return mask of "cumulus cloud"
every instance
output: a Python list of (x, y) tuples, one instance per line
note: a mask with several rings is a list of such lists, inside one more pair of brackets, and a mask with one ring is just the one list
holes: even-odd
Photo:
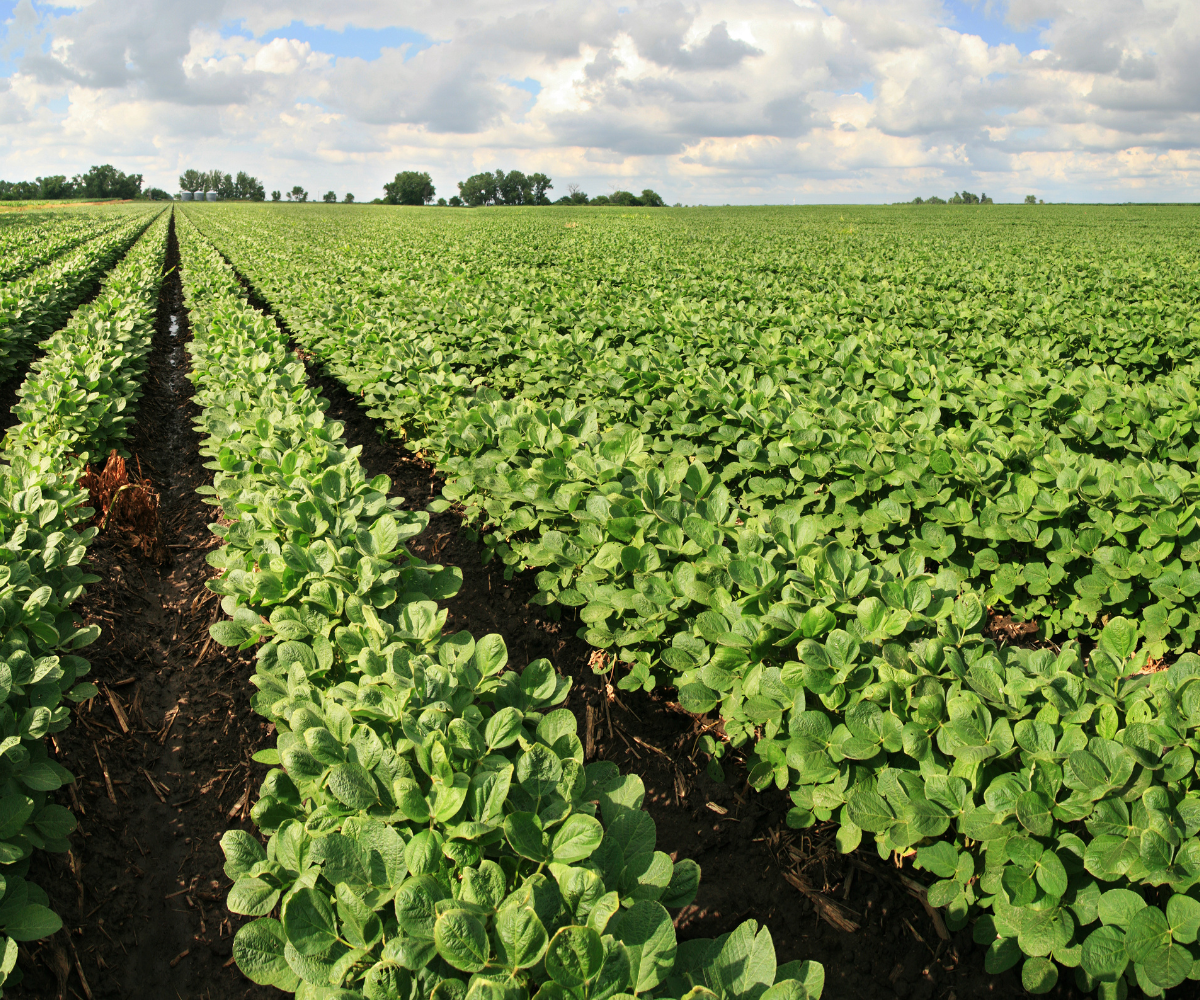
[[(539, 169), (592, 190), (653, 185), (673, 200), (892, 199), (982, 186), (994, 194), (1126, 198), (1130, 188), (1162, 198), (1194, 197), (1200, 176), (1200, 7), (1190, 0), (954, 0), (737, 0), (536, 0), (386, 3), (381, 0), (344, 0), (333, 10), (319, 0), (94, 0), (53, 6), (41, 0), (18, 0), (0, 43), (0, 121), (12, 143), (0, 153), (0, 175), (20, 176), (120, 157), (162, 187), (195, 158), (259, 172), (269, 185), (351, 188), (368, 197), (398, 168), (429, 169), (442, 192), (477, 168)], [(403, 28), (426, 43), (382, 43), (369, 52), (324, 51), (330, 33), (349, 29)], [(966, 31), (955, 14), (972, 5), (977, 16)]]

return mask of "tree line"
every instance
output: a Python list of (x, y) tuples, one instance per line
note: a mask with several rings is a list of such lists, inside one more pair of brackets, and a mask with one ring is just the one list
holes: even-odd
[[(662, 207), (665, 201), (653, 189), (644, 189), (640, 195), (621, 190), (591, 198), (575, 184), (569, 185), (567, 194), (553, 202), (547, 193), (553, 186), (551, 178), (540, 171), (526, 175), (521, 170), (505, 171), (479, 172), (457, 183), (459, 193), (448, 198), (437, 198), (438, 206), (461, 207), (542, 205), (608, 205)], [(427, 205), (434, 202), (436, 189), (428, 172), (404, 171), (396, 174), (394, 180), (384, 185), (385, 196), (378, 203), (402, 205)]]
[(110, 164), (92, 166), (86, 173), (77, 174), (69, 180), (64, 174), (39, 177), (32, 181), (0, 181), (0, 200), (57, 200), (83, 198), (99, 200), (104, 199), (131, 199), (141, 197), (165, 199), (169, 198), (166, 192), (153, 187), (142, 192), (143, 174), (124, 174)]
[(984, 193), (978, 195), (964, 190), (960, 192), (955, 192), (950, 199), (943, 199), (935, 195), (925, 200), (919, 196), (915, 197), (910, 204), (919, 205), (970, 204), (993, 204), (993, 199)]
[(192, 194), (214, 192), (223, 200), (240, 200), (261, 201), (265, 200), (265, 190), (260, 180), (242, 171), (237, 172), (236, 177), (220, 170), (202, 171), (189, 169), (179, 176), (179, 185), (181, 190)]

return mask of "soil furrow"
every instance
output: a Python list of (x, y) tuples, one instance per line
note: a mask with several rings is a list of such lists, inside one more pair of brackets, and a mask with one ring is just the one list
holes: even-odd
[[(11, 996), (205, 1000), (277, 997), (278, 992), (248, 983), (230, 961), (232, 937), (241, 919), (230, 915), (223, 904), (228, 887), (218, 840), (228, 827), (252, 828), (247, 815), (265, 769), (249, 760), (267, 738), (267, 727), (249, 710), (251, 659), (208, 642), (208, 626), (219, 613), (218, 598), (202, 585), (213, 574), (204, 557), (219, 541), (206, 530), (213, 513), (194, 490), (212, 479), (199, 454), (185, 344), (190, 336), (177, 272), (164, 281), (145, 390), (130, 448), (129, 469), (146, 477), (159, 499), (157, 537), (152, 540), (115, 518), (88, 550), (92, 571), (102, 578), (79, 603), (80, 619), (101, 625), (102, 639), (86, 650), (100, 694), (74, 711), (71, 726), (53, 740), (56, 758), (77, 776), (77, 785), (62, 797), (81, 823), (68, 856), (35, 856), (33, 875), (64, 920), (64, 931), (22, 954), (25, 981)], [(166, 266), (177, 269), (180, 258), (172, 229)]]

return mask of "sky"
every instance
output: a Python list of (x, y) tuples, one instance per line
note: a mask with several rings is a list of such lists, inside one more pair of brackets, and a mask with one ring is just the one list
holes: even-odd
[(456, 183), (481, 170), (541, 171), (553, 178), (552, 198), (577, 185), (590, 195), (653, 187), (671, 204), (879, 203), (971, 190), (1001, 201), (1200, 201), (1200, 0), (615, 0), (403, 0), (0, 0), (0, 179), (19, 180), (111, 163), (173, 193), (185, 168), (252, 173), (270, 190), (306, 187), (312, 199), (330, 190), (368, 201), (400, 170), (429, 171), (440, 196), (456, 194)]

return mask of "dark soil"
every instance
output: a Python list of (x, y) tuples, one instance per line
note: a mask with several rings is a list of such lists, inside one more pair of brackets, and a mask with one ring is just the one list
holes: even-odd
[[(164, 283), (146, 387), (131, 448), (130, 466), (141, 469), (159, 494), (158, 537), (153, 545), (112, 523), (90, 547), (91, 570), (102, 578), (78, 605), (82, 620), (101, 624), (103, 637), (86, 651), (101, 694), (75, 709), (70, 727), (53, 739), (52, 752), (78, 779), (61, 797), (80, 820), (69, 855), (36, 855), (31, 877), (48, 892), (65, 928), (49, 940), (21, 949), (25, 982), (5, 994), (19, 998), (122, 998), (126, 1000), (219, 1000), (280, 995), (247, 982), (230, 961), (232, 936), (242, 919), (225, 910), (226, 879), (218, 839), (230, 827), (252, 828), (247, 816), (265, 769), (249, 759), (267, 740), (267, 727), (249, 708), (251, 662), (207, 641), (209, 624), (220, 614), (217, 596), (202, 586), (213, 573), (204, 556), (218, 541), (207, 529), (213, 511), (194, 491), (212, 480), (199, 455), (184, 343), (189, 337), (177, 273)], [(178, 252), (172, 235), (167, 266), (178, 264)]]

